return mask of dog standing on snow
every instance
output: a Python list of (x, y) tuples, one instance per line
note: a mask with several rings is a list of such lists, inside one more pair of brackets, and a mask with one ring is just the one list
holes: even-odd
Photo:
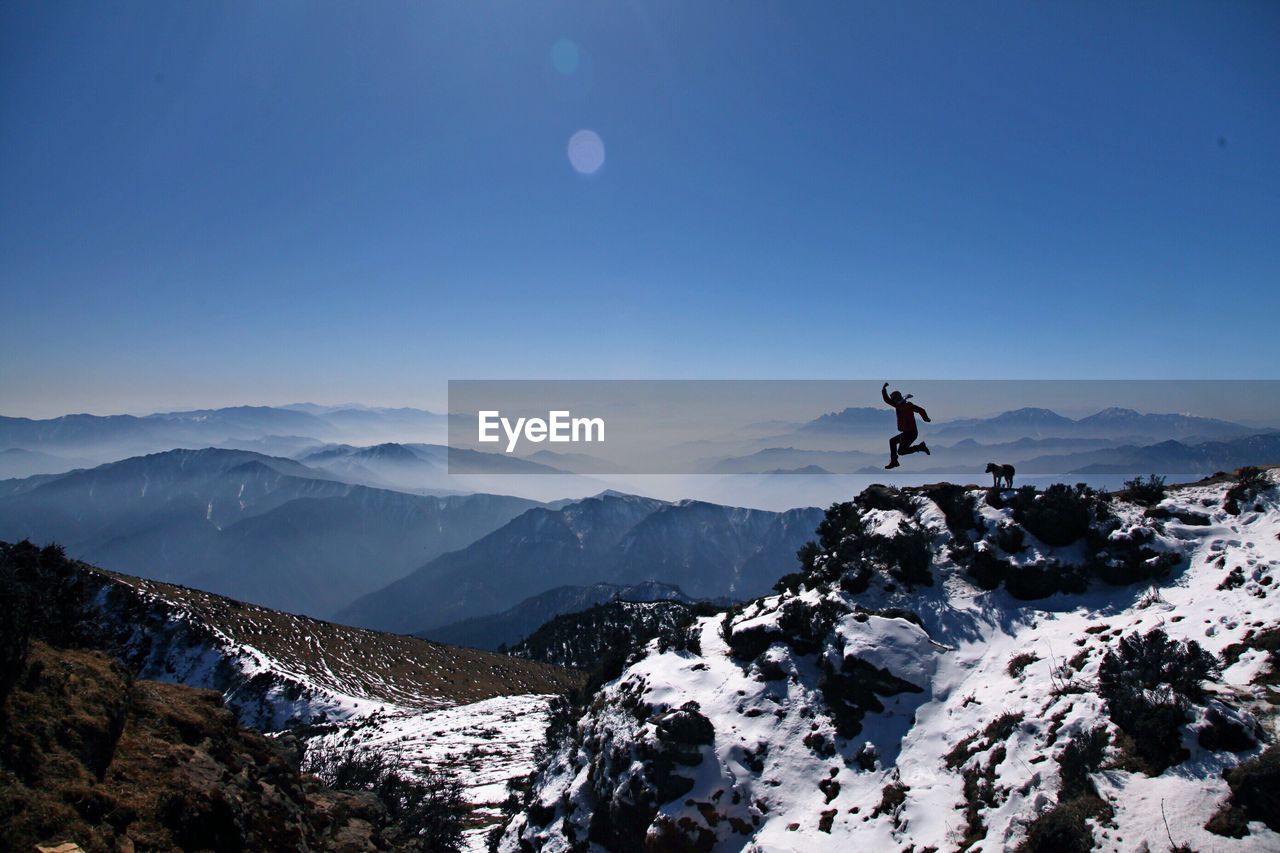
[(987, 464), (985, 471), (993, 475), (993, 488), (999, 488), (1001, 479), (1006, 482), (1006, 488), (1012, 488), (1015, 471), (1014, 466), (1006, 464), (998, 464), (993, 462)]

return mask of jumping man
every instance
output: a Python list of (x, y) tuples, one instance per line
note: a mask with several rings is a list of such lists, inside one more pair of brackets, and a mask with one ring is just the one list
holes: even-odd
[(918, 412), (925, 422), (931, 422), (927, 412), (921, 407), (909, 402), (911, 395), (904, 397), (900, 391), (895, 391), (891, 394), (887, 393), (888, 382), (882, 386), (882, 397), (885, 403), (895, 409), (897, 416), (897, 427), (900, 433), (889, 440), (891, 458), (885, 469), (899, 468), (899, 456), (918, 452), (931, 453), (926, 443), (912, 444), (919, 435), (914, 415)]

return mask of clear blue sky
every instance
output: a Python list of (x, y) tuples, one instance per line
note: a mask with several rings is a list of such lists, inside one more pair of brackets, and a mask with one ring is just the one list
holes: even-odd
[[(163, 2), (8, 2), (0, 5), (0, 366), (0, 413), (41, 415), (301, 400), (440, 405), (448, 377), (1276, 377), (1275, 323), (1280, 311), (1280, 4), (1275, 2), (986, 4), (655, 2)], [(587, 128), (604, 140), (605, 163), (594, 175), (576, 173), (566, 153), (570, 136)]]

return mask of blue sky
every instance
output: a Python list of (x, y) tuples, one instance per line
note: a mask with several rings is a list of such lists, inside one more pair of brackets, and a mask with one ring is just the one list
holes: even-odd
[[(592, 3), (13, 2), (0, 5), (0, 297), (8, 322), (0, 343), (0, 413), (41, 415), (313, 400), (442, 406), (446, 378), (1275, 377), (1274, 326), (1280, 305), (1280, 3), (1148, 4)], [(566, 153), (570, 136), (588, 128), (604, 142), (605, 164), (591, 176), (575, 172)]]

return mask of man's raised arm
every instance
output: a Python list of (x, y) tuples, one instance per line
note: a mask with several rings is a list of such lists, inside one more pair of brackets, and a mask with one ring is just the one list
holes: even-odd
[(886, 405), (893, 407), (893, 404), (888, 395), (887, 392), (888, 383), (886, 381), (882, 386), (882, 398)]

